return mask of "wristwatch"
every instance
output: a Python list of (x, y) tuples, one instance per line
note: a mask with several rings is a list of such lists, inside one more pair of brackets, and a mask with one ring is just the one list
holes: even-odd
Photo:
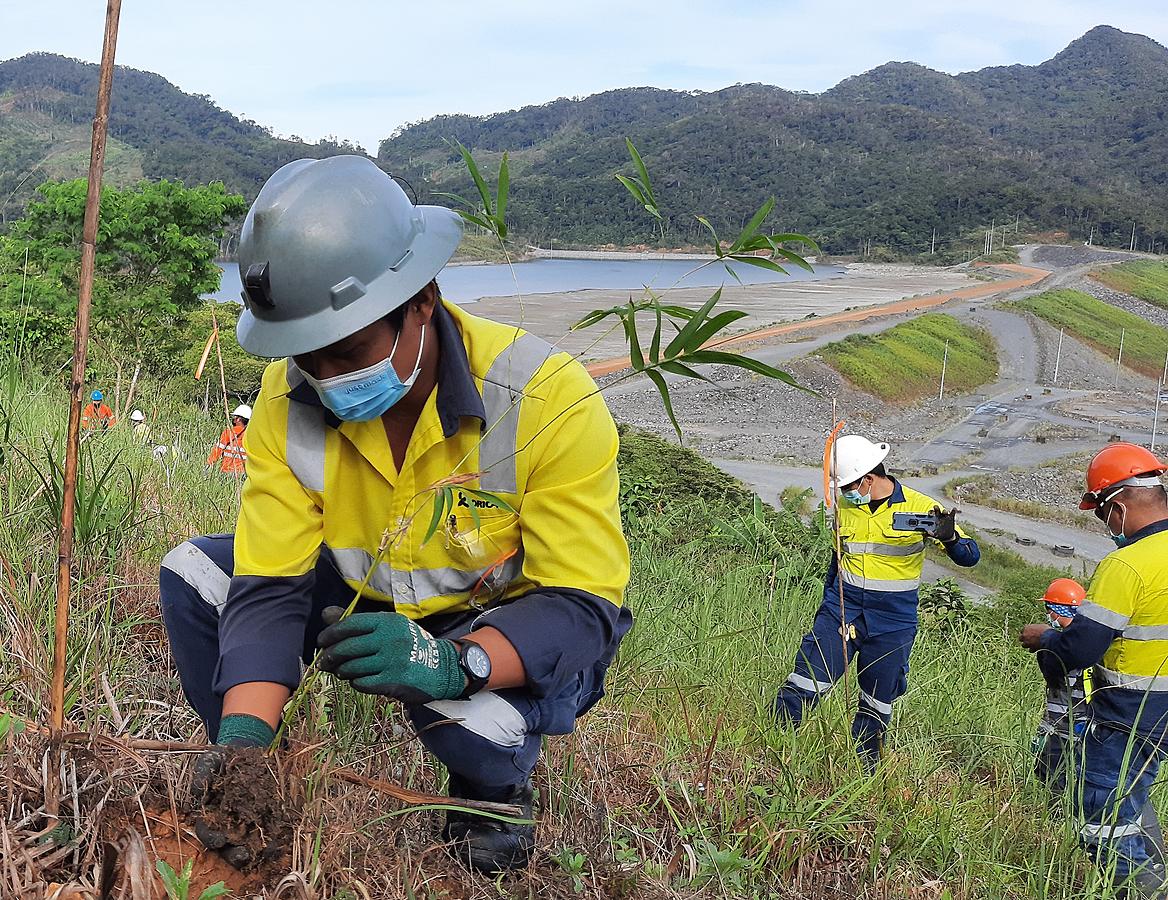
[(459, 648), (459, 663), (462, 671), (467, 680), (467, 687), (457, 699), (466, 699), (477, 693), (487, 686), (492, 670), (491, 659), (485, 650), (478, 644), (467, 640), (457, 641)]

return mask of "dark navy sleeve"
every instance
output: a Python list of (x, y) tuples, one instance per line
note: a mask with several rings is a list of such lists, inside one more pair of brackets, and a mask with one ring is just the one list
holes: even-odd
[(833, 596), (838, 602), (839, 594), (838, 574), (839, 568), (838, 558), (833, 549), (828, 569), (824, 577), (824, 583), (823, 596), (825, 600)]
[(980, 549), (977, 543), (973, 538), (965, 537), (960, 538), (945, 546), (946, 553), (951, 560), (959, 566), (972, 567), (980, 560)]
[(1040, 642), (1040, 648), (1036, 655), (1039, 666), (1048, 684), (1061, 684), (1065, 682), (1067, 672), (1084, 669), (1100, 662), (1109, 646), (1122, 632), (1082, 616), (1076, 616), (1064, 631), (1050, 629), (1043, 633)]
[(300, 668), (307, 622), (311, 609), (315, 570), (304, 575), (288, 577), (236, 576), (232, 578), (225, 605), (219, 620), (220, 655), (214, 681), (214, 691), (219, 697), (238, 684), (261, 681), (282, 684), (294, 690), (300, 682)]
[(503, 634), (514, 647), (525, 668), (527, 685), (536, 697), (553, 696), (580, 672), (614, 655), (617, 645), (632, 624), (631, 614), (624, 608), (584, 591), (558, 588), (533, 591), (506, 605), (488, 611), (476, 621), (475, 628), (493, 627)]

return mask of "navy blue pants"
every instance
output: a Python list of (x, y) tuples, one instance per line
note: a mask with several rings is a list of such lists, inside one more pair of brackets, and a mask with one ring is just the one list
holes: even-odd
[[(573, 720), (584, 713), (602, 693), (602, 680), (589, 668), (555, 697), (536, 698), (524, 687), (480, 692), (466, 700), (450, 700), (405, 706), (423, 744), (451, 771), (475, 787), (479, 798), (487, 798), (527, 779), (537, 762), (542, 734), (570, 731)], [(206, 726), (208, 736), (213, 741), (218, 731), (222, 699), (211, 690), (219, 655), (218, 620), (226, 598), (233, 566), (233, 534), (197, 537), (172, 550), (162, 561), (160, 588), (163, 617), (185, 695)], [(337, 572), (326, 548), (316, 567), (312, 606), (303, 641), (302, 657), (307, 664), (315, 654), (317, 636), (322, 628), (321, 614), (327, 606), (348, 605), (354, 593)], [(418, 622), (437, 637), (456, 638), (469, 632), (474, 614), (436, 615)], [(361, 611), (386, 611), (387, 605), (370, 601)], [(449, 719), (449, 724), (426, 727)]]
[(1101, 724), (1093, 724), (1083, 737), (1083, 761), (1081, 799), (1083, 823), (1080, 834), (1080, 842), (1104, 872), (1114, 871), (1115, 882), (1134, 876), (1164, 877), (1163, 860), (1157, 858), (1157, 841), (1150, 841), (1152, 827), (1159, 838), (1159, 823), (1145, 821), (1150, 789), (1157, 776), (1163, 751), (1155, 744), (1135, 735)]
[(808, 710), (814, 707), (843, 675), (852, 658), (856, 658), (859, 700), (852, 730), (857, 749), (867, 764), (874, 765), (879, 758), (885, 732), (890, 721), (893, 702), (907, 690), (908, 661), (916, 634), (915, 628), (870, 634), (862, 614), (849, 624), (846, 658), (842, 638), (839, 608), (826, 600), (817, 611), (811, 631), (804, 636), (797, 654), (793, 671), (779, 692), (773, 710), (780, 723), (799, 724)]

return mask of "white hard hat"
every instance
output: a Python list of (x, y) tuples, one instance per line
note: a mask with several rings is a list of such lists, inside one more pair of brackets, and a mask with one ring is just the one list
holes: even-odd
[(887, 443), (874, 443), (859, 435), (844, 435), (837, 440), (834, 447), (832, 471), (834, 484), (837, 489), (854, 482), (870, 472), (888, 456), (891, 446)]
[(145, 420), (145, 415), (140, 409), (136, 409), (131, 412), (130, 417), (129, 417), (131, 421), (137, 422), (141, 422)]
[(241, 417), (249, 421), (252, 416), (252, 408), (246, 404), (241, 404), (235, 408), (231, 415), (234, 417)]

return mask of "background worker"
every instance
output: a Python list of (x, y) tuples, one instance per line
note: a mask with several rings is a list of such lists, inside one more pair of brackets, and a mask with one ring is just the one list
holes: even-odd
[(1140, 820), (1161, 762), (1168, 725), (1168, 495), (1159, 477), (1168, 467), (1142, 446), (1117, 442), (1098, 452), (1087, 467), (1086, 486), (1079, 508), (1093, 510), (1118, 547), (1097, 568), (1086, 597), (1070, 626), (1061, 632), (1042, 624), (1025, 625), (1018, 640), (1037, 655), (1037, 661), (1048, 683), (1057, 683), (1071, 672), (1094, 666), (1091, 721), (1083, 740), (1081, 843), (1105, 873), (1113, 873), (1115, 880), (1149, 896), (1159, 896), (1165, 885), (1164, 863), (1151, 854)]
[[(1071, 748), (1084, 733), (1088, 723), (1088, 695), (1090, 688), (1090, 670), (1075, 670), (1047, 685), (1045, 706), (1034, 742), (1036, 755), (1035, 774), (1056, 795), (1061, 795), (1066, 786), (1072, 757)], [(1059, 578), (1051, 582), (1042, 598), (1050, 627), (1060, 631), (1069, 626), (1082, 604), (1087, 592), (1078, 582), (1068, 578)]]
[[(532, 807), (531, 775), (545, 734), (564, 734), (602, 696), (604, 675), (633, 619), (622, 603), (630, 562), (619, 519), (616, 428), (590, 377), (579, 363), (527, 332), (475, 317), (441, 300), (435, 277), (455, 251), (463, 234), (460, 216), (442, 207), (414, 206), (392, 179), (366, 158), (343, 156), (289, 163), (267, 180), (244, 222), (238, 253), (247, 302), (237, 332), (245, 351), (281, 359), (268, 365), (247, 437), (248, 467), (236, 534), (194, 538), (167, 554), (160, 575), (163, 613), (185, 694), (219, 746), (201, 755), (194, 800), (237, 747), (269, 745), (304, 660), (323, 647), (319, 665), (358, 691), (400, 700), (426, 746), (449, 770), (451, 795)], [(450, 813), (443, 833), (452, 854), (491, 874), (526, 865), (535, 847), (533, 826)], [(247, 855), (201, 821), (199, 836), (233, 863), (246, 864)], [(449, 484), (453, 501), (426, 536), (441, 483)], [(355, 614), (338, 620), (359, 586), (363, 592)], [(474, 489), (501, 498), (509, 508), (491, 505)]]
[(83, 429), (91, 430), (99, 428), (103, 430), (108, 428), (115, 424), (115, 419), (113, 411), (104, 401), (103, 393), (99, 390), (93, 390), (90, 401), (82, 410), (81, 425)]
[(224, 428), (218, 441), (209, 454), (206, 465), (213, 466), (218, 462), (221, 473), (233, 475), (243, 475), (246, 468), (247, 453), (244, 447), (244, 436), (252, 414), (252, 409), (249, 405), (241, 404), (232, 412), (232, 425)]
[(147, 443), (149, 440), (149, 426), (146, 422), (145, 414), (139, 409), (134, 409), (131, 413), (129, 418), (132, 423), (133, 433), (136, 439), (142, 443)]
[[(842, 555), (833, 557), (825, 579), (823, 600), (797, 654), (794, 669), (775, 699), (774, 710), (779, 723), (798, 724), (843, 675), (852, 657), (856, 655), (859, 700), (852, 731), (860, 756), (870, 769), (878, 763), (894, 701), (906, 691), (909, 658), (917, 630), (920, 575), (923, 566), (926, 535), (919, 531), (896, 529), (893, 517), (901, 513), (934, 514), (936, 523), (927, 537), (940, 545), (957, 565), (972, 566), (980, 559), (978, 544), (955, 527), (955, 509), (944, 513), (936, 501), (905, 486), (888, 474), (883, 464), (890, 450), (888, 443), (873, 443), (858, 435), (844, 435), (835, 444), (831, 489), (840, 491), (841, 499), (836, 508)], [(839, 583), (842, 574), (844, 613), (841, 623)], [(847, 654), (845, 658), (842, 628), (847, 628)]]

